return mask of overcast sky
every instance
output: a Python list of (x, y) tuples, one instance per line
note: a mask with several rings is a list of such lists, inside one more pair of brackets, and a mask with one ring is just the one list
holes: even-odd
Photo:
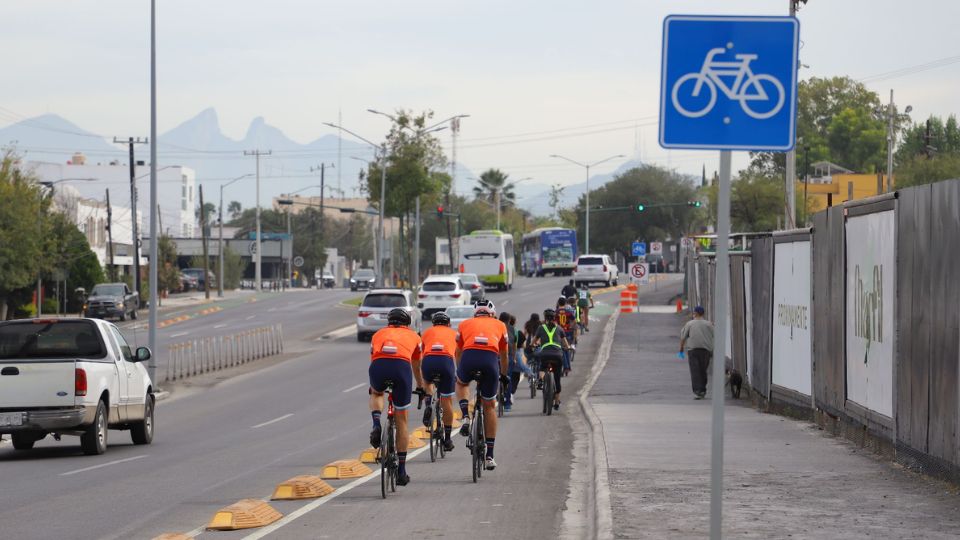
[[(583, 170), (547, 156), (558, 153), (585, 162), (621, 153), (695, 174), (716, 169), (715, 152), (661, 150), (656, 139), (662, 19), (670, 13), (787, 14), (789, 0), (709, 0), (513, 1), (387, 0), (316, 1), (158, 0), (159, 128), (162, 133), (209, 106), (217, 109), (225, 134), (241, 139), (252, 118), (261, 116), (300, 143), (330, 132), (321, 122), (335, 121), (341, 109), (344, 126), (379, 141), (388, 123), (365, 109), (434, 109), (439, 120), (455, 114), (471, 114), (462, 124), (458, 159), (475, 172), (497, 166), (515, 178), (532, 177), (542, 183), (582, 181)], [(47, 1), (5, 2), (0, 42), (5, 50), (0, 125), (49, 112), (63, 116), (88, 130), (110, 136), (149, 134), (149, 0)], [(960, 3), (955, 0), (812, 0), (800, 11), (802, 77), (844, 75), (864, 80), (885, 99), (893, 87), (900, 106), (913, 105), (915, 119), (960, 112), (960, 62), (895, 78), (867, 78), (960, 54)], [(735, 157), (735, 167), (745, 164), (745, 154)]]

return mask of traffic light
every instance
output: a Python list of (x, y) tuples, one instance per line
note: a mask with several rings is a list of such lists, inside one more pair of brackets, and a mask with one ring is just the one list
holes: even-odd
[(643, 204), (638, 204), (637, 207), (636, 206), (638, 212), (641, 212), (645, 210), (645, 205)]
[(687, 204), (688, 206), (695, 207), (699, 208), (703, 204), (699, 201), (688, 201)]
[(442, 205), (438, 205), (437, 208), (437, 215), (440, 220), (444, 217), (444, 208)]

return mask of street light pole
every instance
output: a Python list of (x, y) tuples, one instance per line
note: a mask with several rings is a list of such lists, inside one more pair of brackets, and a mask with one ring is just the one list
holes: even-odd
[(219, 222), (218, 256), (219, 255), (218, 297), (223, 297), (224, 270), (223, 225), (223, 208), (224, 200), (223, 196), (224, 188), (237, 181), (253, 175), (249, 173), (233, 179), (225, 183), (220, 186)]
[(553, 154), (549, 157), (559, 158), (582, 167), (586, 168), (586, 197), (585, 201), (586, 205), (585, 220), (585, 253), (590, 253), (590, 190), (589, 183), (590, 177), (589, 172), (590, 168), (601, 164), (613, 159), (625, 157), (623, 154), (608, 157), (602, 160), (587, 164), (576, 161), (560, 155)]
[(244, 155), (253, 155), (256, 159), (256, 227), (255, 250), (255, 290), (260, 293), (262, 289), (262, 263), (261, 226), (261, 211), (260, 188), (260, 155), (272, 155), (272, 150), (264, 151), (258, 149), (251, 151), (244, 151)]
[(157, 160), (157, 113), (156, 80), (156, 15), (155, 10), (156, 0), (151, 0), (150, 49), (150, 118), (151, 124), (149, 140), (151, 157), (150, 172), (150, 206), (151, 210), (150, 237), (149, 295), (148, 346), (154, 353), (148, 363), (148, 371), (150, 380), (157, 384), (156, 373), (156, 355), (158, 287), (158, 222), (159, 218), (158, 205)]

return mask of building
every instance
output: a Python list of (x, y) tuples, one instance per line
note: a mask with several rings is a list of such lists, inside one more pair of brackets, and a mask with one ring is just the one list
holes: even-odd
[[(58, 190), (65, 185), (74, 186), (81, 198), (106, 202), (106, 190), (110, 191), (111, 206), (130, 208), (131, 192), (130, 171), (129, 164), (114, 160), (107, 163), (89, 163), (85, 156), (78, 152), (65, 163), (30, 161), (21, 164), (24, 170), (35, 175), (42, 182), (55, 182)], [(158, 168), (157, 173), (161, 231), (171, 236), (192, 237), (196, 234), (196, 213), (195, 172), (190, 168), (172, 165)], [(138, 221), (140, 216), (149, 216), (150, 206), (149, 189), (149, 166), (138, 160), (134, 173), (137, 179), (137, 207)], [(139, 231), (141, 237), (149, 235), (149, 230)], [(141, 221), (149, 225), (149, 217)], [(119, 222), (120, 218), (115, 215), (114, 220)]]
[(796, 191), (801, 197), (805, 195), (809, 203), (809, 209), (811, 214), (832, 206), (840, 204), (849, 200), (855, 200), (875, 196), (886, 192), (886, 174), (860, 174), (831, 163), (823, 161), (811, 165), (814, 172), (803, 181), (798, 181), (796, 185)]

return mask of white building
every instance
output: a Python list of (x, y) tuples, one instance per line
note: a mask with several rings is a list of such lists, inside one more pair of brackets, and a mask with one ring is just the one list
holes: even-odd
[[(41, 182), (57, 182), (55, 189), (59, 191), (65, 184), (74, 187), (81, 198), (105, 202), (107, 189), (109, 189), (112, 208), (131, 208), (130, 168), (127, 163), (112, 161), (105, 163), (91, 163), (80, 153), (75, 153), (73, 157), (64, 164), (33, 161), (25, 162), (22, 166), (24, 170), (37, 176)], [(177, 237), (193, 237), (196, 229), (195, 172), (190, 168), (178, 166), (162, 166), (157, 173), (161, 232)], [(137, 193), (137, 204), (138, 222), (149, 224), (149, 167), (139, 160), (135, 170)], [(120, 218), (115, 209), (113, 219), (116, 226), (115, 233), (119, 231), (119, 223), (131, 223), (129, 209), (126, 218)], [(149, 230), (138, 230), (139, 237), (149, 236)]]

